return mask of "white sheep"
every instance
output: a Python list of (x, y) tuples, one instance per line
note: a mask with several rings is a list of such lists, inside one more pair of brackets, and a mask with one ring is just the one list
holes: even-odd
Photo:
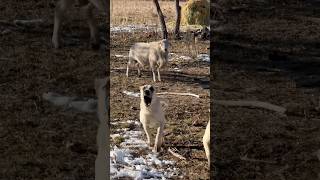
[(55, 11), (54, 22), (54, 26), (53, 30), (52, 41), (54, 48), (59, 48), (60, 44), (59, 43), (59, 32), (62, 21), (63, 20), (67, 10), (71, 9), (71, 7), (74, 3), (78, 2), (81, 8), (82, 7), (83, 8), (83, 12), (86, 17), (87, 22), (89, 26), (90, 32), (90, 40), (93, 48), (95, 48), (99, 47), (99, 35), (97, 26), (93, 13), (94, 8), (96, 8), (104, 14), (108, 13), (107, 12), (107, 1), (105, 0), (59, 0), (56, 5)]
[(155, 72), (154, 73), (155, 68), (157, 68), (158, 76), (158, 80), (161, 81), (160, 70), (160, 68), (162, 68), (167, 64), (169, 51), (168, 52), (169, 45), (169, 41), (166, 39), (162, 39), (164, 40), (146, 43), (135, 43), (130, 49), (129, 56), (129, 60), (127, 66), (127, 70), (126, 74), (128, 78), (129, 76), (129, 68), (134, 62), (137, 67), (138, 71), (139, 78), (141, 76), (141, 72), (140, 68), (147, 66), (145, 65), (149, 65), (153, 74), (153, 81), (156, 81)]

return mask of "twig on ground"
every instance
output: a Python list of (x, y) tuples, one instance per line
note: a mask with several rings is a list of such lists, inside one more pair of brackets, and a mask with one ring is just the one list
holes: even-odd
[(246, 155), (240, 157), (240, 160), (244, 161), (253, 162), (265, 163), (270, 164), (275, 164), (278, 162), (272, 161), (261, 160), (250, 158), (247, 157), (247, 153)]
[(44, 21), (43, 19), (32, 19), (30, 20), (14, 20), (13, 23), (17, 26), (36, 26), (45, 22)]
[(182, 93), (168, 92), (163, 92), (159, 93), (156, 94), (160, 95), (167, 95), (165, 94), (170, 95), (177, 95), (188, 96), (192, 96), (198, 98), (199, 98), (199, 95), (198, 95), (191, 93)]
[(229, 106), (249, 107), (252, 107), (261, 108), (277, 112), (278, 113), (285, 115), (286, 109), (286, 108), (269, 103), (267, 102), (255, 101), (237, 100), (239, 101), (231, 100), (214, 100), (213, 103), (218, 105)]
[(179, 154), (173, 151), (169, 148), (168, 151), (169, 152), (174, 156), (180, 159), (185, 160), (186, 160), (186, 158)]

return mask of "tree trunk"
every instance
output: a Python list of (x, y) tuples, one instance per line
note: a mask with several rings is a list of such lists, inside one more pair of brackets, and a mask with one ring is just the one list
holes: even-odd
[(180, 29), (181, 13), (181, 8), (179, 4), (179, 0), (175, 0), (176, 10), (176, 18), (175, 33), (175, 39), (180, 39)]
[(160, 6), (158, 2), (158, 0), (153, 0), (153, 2), (156, 7), (158, 15), (160, 21), (161, 27), (163, 34), (163, 39), (167, 39), (168, 38), (168, 34), (166, 26), (164, 19), (164, 17), (160, 8)]

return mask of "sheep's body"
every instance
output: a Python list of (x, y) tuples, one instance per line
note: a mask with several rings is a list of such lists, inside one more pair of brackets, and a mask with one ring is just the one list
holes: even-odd
[(92, 46), (92, 47), (97, 48), (99, 45), (99, 35), (96, 21), (95, 20), (93, 13), (94, 8), (96, 8), (100, 11), (102, 11), (105, 15), (106, 13), (108, 8), (107, 7), (107, 2), (104, 0), (59, 0), (56, 5), (55, 12), (54, 21), (54, 25), (52, 39), (53, 46), (58, 49), (60, 45), (59, 40), (59, 32), (62, 21), (63, 20), (67, 10), (71, 9), (72, 5), (76, 3), (80, 3), (78, 4), (83, 8), (83, 12), (86, 17), (87, 22), (89, 26), (90, 32), (90, 39)]
[(142, 68), (149, 65), (153, 74), (153, 80), (156, 81), (155, 74), (154, 70), (157, 68), (158, 76), (158, 80), (161, 81), (160, 72), (160, 68), (162, 68), (167, 64), (168, 60), (168, 47), (169, 45), (168, 40), (164, 39), (164, 40), (147, 43), (136, 43), (130, 48), (129, 55), (129, 60), (128, 62), (126, 75), (129, 76), (129, 68), (134, 62), (137, 67), (138, 71), (138, 75), (141, 76), (141, 68)]

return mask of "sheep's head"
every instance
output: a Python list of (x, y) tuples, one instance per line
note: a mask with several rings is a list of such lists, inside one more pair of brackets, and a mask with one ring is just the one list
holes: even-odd
[(107, 15), (107, 12), (109, 8), (108, 7), (107, 1), (103, 0), (89, 0), (100, 12), (101, 14), (106, 15)]
[(168, 52), (169, 46), (169, 41), (166, 39), (164, 39), (159, 42), (160, 43), (160, 47), (163, 52)]

